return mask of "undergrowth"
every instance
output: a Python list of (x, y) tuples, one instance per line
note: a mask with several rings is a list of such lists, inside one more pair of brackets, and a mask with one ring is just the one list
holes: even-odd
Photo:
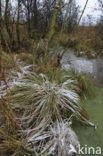
[[(44, 75), (45, 74), (37, 74), (33, 73), (25, 75), (25, 77), (19, 81), (19, 82), (10, 92), (9, 96), (11, 107), (17, 115), (17, 121), (20, 127), (19, 132), (20, 137), (22, 136), (25, 141), (25, 146), (22, 147), (27, 147), (31, 151), (40, 155), (51, 155), (55, 156), (56, 155), (60, 156), (61, 155), (65, 156), (65, 152), (69, 154), (68, 148), (72, 142), (72, 145), (77, 149), (79, 143), (76, 135), (71, 128), (71, 125), (74, 120), (78, 121), (89, 126), (94, 126), (89, 120), (88, 114), (81, 103), (81, 93), (88, 90), (86, 81), (85, 83), (85, 78), (81, 75), (74, 73), (71, 74), (61, 70), (57, 69), (58, 70), (48, 72)], [(62, 143), (62, 138), (64, 140)], [(61, 136), (62, 135), (61, 139), (59, 139)]]
[[(48, 66), (44, 64), (38, 67), (36, 65), (35, 74), (32, 70), (28, 73), (25, 73), (24, 77), (21, 78), (4, 98), (1, 98), (0, 103), (0, 155), (16, 156), (21, 155), (19, 156), (25, 155), (30, 156), (35, 155), (46, 156), (44, 155), (50, 156), (50, 155), (54, 156), (58, 155), (59, 156), (65, 156), (65, 154), (71, 154), (69, 150), (71, 144), (78, 150), (79, 141), (74, 131), (72, 130), (71, 126), (74, 122), (79, 122), (85, 125), (90, 126), (95, 126), (91, 123), (87, 112), (82, 104), (82, 100), (85, 99), (87, 92), (90, 97), (93, 92), (93, 88), (90, 78), (85, 74), (80, 74), (73, 71), (71, 72), (67, 72), (60, 69), (60, 67), (54, 65), (55, 60), (54, 62), (48, 62)], [(21, 54), (19, 57), (22, 58), (26, 63), (28, 54), (23, 55), (23, 59)], [(30, 61), (32, 58), (30, 54)], [(43, 74), (39, 73), (43, 72)]]
[(84, 72), (80, 73), (76, 72), (75, 70), (71, 70), (69, 73), (70, 77), (76, 79), (78, 83), (78, 85), (80, 89), (80, 93), (81, 97), (85, 98), (88, 97), (92, 98), (96, 96), (95, 93), (95, 91), (93, 81), (91, 77), (91, 76), (86, 73), (82, 73)]
[(16, 59), (16, 54), (11, 54), (13, 53), (9, 54), (7, 53), (2, 51), (2, 66), (3, 70), (7, 70), (14, 69), (16, 66), (17, 68)]
[(58, 33), (56, 37), (58, 40), (60, 45), (66, 47), (66, 48), (70, 48), (74, 49), (76, 55), (79, 56), (81, 55), (88, 58), (96, 58), (98, 56), (103, 56), (102, 53), (103, 45), (103, 41), (101, 37), (97, 35), (96, 28), (92, 27), (88, 28), (90, 27), (85, 28), (87, 27), (81, 28), (83, 27), (79, 27), (78, 29), (73, 32), (69, 34), (64, 32), (61, 37), (60, 33), (59, 35)]

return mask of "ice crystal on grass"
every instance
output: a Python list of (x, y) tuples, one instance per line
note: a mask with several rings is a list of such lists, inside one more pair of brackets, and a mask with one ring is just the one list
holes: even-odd
[[(46, 123), (48, 118), (49, 122), (59, 118), (61, 115), (63, 119), (64, 118), (68, 116), (68, 118), (71, 114), (75, 114), (75, 117), (78, 119), (85, 121), (84, 117), (83, 116), (83, 111), (85, 114), (85, 111), (80, 104), (80, 98), (77, 91), (78, 87), (76, 87), (74, 81), (70, 79), (65, 81), (64, 82), (60, 84), (56, 84), (55, 82), (51, 83), (48, 78), (44, 75), (43, 74), (39, 75), (33, 74), (29, 74), (31, 75), (26, 75), (23, 81), (22, 85), (18, 85), (12, 90), (12, 94), (14, 99), (14, 102), (19, 105), (29, 106), (27, 112), (25, 112), (26, 116), (26, 122), (31, 125), (30, 123), (32, 123), (34, 125), (36, 124), (45, 121)], [(35, 122), (34, 120), (35, 117)], [(30, 126), (33, 127), (35, 126)]]
[(66, 122), (62, 120), (60, 121), (58, 121), (50, 126), (49, 127), (47, 131), (43, 131), (42, 133), (37, 133), (37, 135), (32, 136), (28, 138), (28, 142), (29, 142), (28, 144), (29, 146), (31, 141), (35, 146), (35, 150), (41, 154), (45, 154), (46, 153), (47, 155), (58, 156), (67, 156), (72, 154), (71, 151), (71, 147), (72, 145), (77, 152), (79, 146), (79, 142), (77, 137), (75, 133), (70, 127), (70, 122)]
[[(20, 79), (19, 84), (15, 84), (17, 85), (11, 90), (11, 95), (13, 106), (14, 104), (13, 108), (17, 109), (22, 110), (22, 114), (19, 118), (19, 123), (20, 121), (21, 125), (22, 130), (20, 132), (24, 137), (27, 141), (27, 142), (26, 146), (30, 149), (35, 151), (40, 155), (45, 154), (55, 156), (63, 156), (70, 155), (70, 149), (72, 145), (77, 151), (77, 149), (79, 143), (76, 135), (72, 129), (71, 130), (70, 123), (72, 122), (72, 118), (74, 118), (83, 123), (91, 126), (95, 126), (88, 120), (88, 116), (85, 110), (80, 103), (79, 87), (78, 86), (76, 80), (71, 79), (68, 75), (66, 75), (61, 78), (62, 79), (58, 84), (55, 80), (55, 79), (51, 81), (46, 75), (42, 74), (38, 75), (34, 73), (30, 73), (28, 76), (28, 74), (23, 77), (23, 79)], [(67, 122), (64, 121), (68, 119), (71, 121)]]

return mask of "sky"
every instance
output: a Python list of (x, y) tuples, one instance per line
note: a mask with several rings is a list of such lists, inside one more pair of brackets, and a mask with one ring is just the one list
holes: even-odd
[[(86, 16), (89, 15), (93, 17), (93, 23), (95, 24), (98, 18), (99, 16), (100, 18), (101, 12), (99, 9), (99, 7), (98, 0), (89, 0), (88, 3), (87, 8), (86, 8), (83, 16), (81, 20), (81, 24), (83, 21), (85, 19), (83, 18), (88, 19), (84, 17), (88, 17)], [(76, 0), (77, 4), (78, 5), (79, 5), (81, 9), (79, 10), (82, 10), (86, 2), (86, 0)], [(15, 0), (11, 0), (12, 4), (14, 3), (15, 6)], [(63, 0), (66, 1), (70, 1), (68, 0)]]
[[(83, 22), (84, 17), (88, 16), (86, 15), (91, 15), (94, 19), (94, 24), (97, 20), (99, 16), (100, 18), (101, 12), (99, 9), (99, 7), (98, 0), (89, 0), (88, 3), (87, 7), (84, 13), (82, 20)], [(85, 4), (86, 0), (76, 0), (77, 4), (81, 7), (82, 10)], [(96, 9), (96, 10), (95, 11), (95, 9)]]

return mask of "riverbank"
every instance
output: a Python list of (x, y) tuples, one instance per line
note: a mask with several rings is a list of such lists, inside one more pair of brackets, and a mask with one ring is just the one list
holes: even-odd
[[(94, 113), (98, 113), (96, 111), (97, 104), (94, 108), (91, 104), (93, 99), (90, 100), (93, 89), (92, 82), (87, 74), (82, 73), (82, 71), (88, 71), (89, 65), (92, 65), (91, 60), (84, 60), (84, 58), (79, 59), (73, 54), (67, 53), (66, 57), (65, 57), (64, 62), (61, 62), (62, 68), (64, 66), (68, 68), (68, 72), (57, 67), (49, 71), (45, 69), (44, 73), (36, 73), (37, 69), (41, 67), (31, 63), (32, 64), (26, 62), (28, 59), (27, 55), (22, 55), (22, 61), (20, 60), (20, 56), (15, 55), (14, 57), (18, 68), (13, 69), (12, 64), (9, 70), (12, 74), (11, 81), (7, 81), (8, 87), (7, 89), (5, 85), (1, 86), (0, 93), (2, 94), (0, 104), (1, 108), (2, 120), (0, 121), (4, 126), (3, 128), (1, 125), (1, 131), (0, 136), (4, 142), (8, 140), (9, 145), (14, 138), (14, 134), (19, 143), (19, 147), (21, 150), (17, 153), (23, 152), (25, 153), (26, 148), (29, 147), (28, 155), (31, 150), (34, 153), (37, 152), (41, 155), (41, 151), (43, 152), (43, 148), (48, 148), (48, 144), (51, 143), (49, 149), (51, 153), (51, 148), (53, 148), (56, 154), (56, 147), (61, 146), (60, 150), (65, 156), (64, 152), (69, 152), (68, 149), (68, 145), (70, 148), (70, 144), (73, 144), (76, 149), (79, 143), (78, 138), (79, 137), (81, 145), (87, 141), (86, 138), (94, 136), (95, 141), (95, 133), (94, 133), (95, 126), (101, 118), (95, 121), (92, 117), (92, 106), (94, 109)], [(11, 131), (13, 128), (13, 132), (9, 131), (7, 137), (10, 137), (10, 140), (4, 137), (6, 134), (5, 128), (7, 129), (8, 126), (7, 123), (10, 122), (9, 116), (11, 116), (14, 115), (15, 122), (18, 128), (18, 129), (14, 126), (9, 126)], [(54, 149), (54, 143), (52, 145), (51, 137), (55, 141), (55, 136), (57, 142)], [(3, 107), (3, 103), (8, 108), (10, 115), (5, 111), (5, 107)], [(86, 125), (85, 126), (77, 125), (78, 121)], [(95, 130), (97, 138), (99, 138), (98, 129)], [(2, 140), (0, 144), (1, 148), (5, 146)], [(6, 113), (7, 119), (6, 124), (4, 121)], [(3, 153), (7, 154), (4, 147)], [(8, 147), (12, 153), (12, 148), (8, 146)], [(100, 103), (100, 110), (102, 110), (101, 102)], [(39, 149), (33, 148), (38, 146), (39, 143)], [(62, 133), (63, 138), (59, 139)], [(10, 101), (6, 104), (6, 99)], [(23, 144), (20, 144), (21, 140), (23, 140)], [(100, 99), (101, 100), (101, 95), (96, 102)], [(14, 121), (11, 120), (11, 123), (14, 124)], [(89, 134), (85, 132), (86, 128)], [(31, 140), (34, 146), (31, 146)], [(4, 95), (8, 95), (5, 99)], [(75, 124), (71, 121), (75, 120)], [(90, 67), (91, 74), (93, 74), (91, 69)], [(69, 136), (67, 141), (66, 136)], [(62, 140), (65, 142), (62, 145)], [(17, 144), (14, 148), (17, 149)], [(25, 143), (25, 136), (27, 140)], [(63, 149), (65, 144), (65, 151)], [(78, 134), (76, 135), (73, 130)], [(77, 66), (77, 72), (75, 70)], [(74, 68), (74, 71), (70, 70)], [(87, 111), (87, 109), (89, 113), (89, 117)], [(91, 128), (87, 126), (93, 126)], [(45, 149), (45, 155), (47, 153)], [(99, 93), (98, 89), (96, 92)], [(13, 152), (16, 153), (15, 149)], [(97, 95), (94, 99), (98, 97)], [(48, 143), (48, 138), (50, 142)], [(13, 148), (15, 146), (12, 144)], [(42, 148), (40, 147), (42, 143)], [(70, 69), (67, 67), (71, 67)], [(87, 98), (87, 100), (83, 100)], [(66, 132), (64, 131), (66, 128)], [(101, 133), (101, 129), (99, 132)], [(73, 129), (72, 131), (71, 126)]]

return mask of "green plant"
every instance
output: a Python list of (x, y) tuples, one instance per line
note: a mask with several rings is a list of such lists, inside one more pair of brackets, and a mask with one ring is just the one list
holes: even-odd
[(89, 75), (85, 73), (79, 73), (74, 70), (72, 70), (69, 74), (71, 78), (72, 78), (77, 80), (78, 86), (80, 89), (80, 93), (79, 91), (80, 96), (83, 96), (83, 98), (86, 98), (86, 96), (93, 97), (95, 96), (95, 92), (94, 89), (95, 91), (93, 81), (90, 75)]

